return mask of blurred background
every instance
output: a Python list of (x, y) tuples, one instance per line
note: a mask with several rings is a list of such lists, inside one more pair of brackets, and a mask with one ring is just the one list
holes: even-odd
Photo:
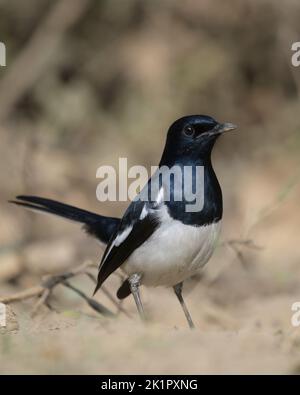
[[(107, 215), (121, 216), (128, 203), (99, 203), (96, 198), (96, 169), (102, 165), (118, 166), (119, 157), (127, 157), (129, 166), (139, 164), (149, 167), (159, 162), (168, 126), (176, 119), (187, 114), (208, 114), (223, 122), (233, 122), (239, 126), (238, 131), (220, 139), (214, 151), (213, 160), (224, 194), (224, 220), (222, 237), (214, 256), (204, 271), (187, 283), (184, 291), (198, 330), (191, 334), (186, 328), (184, 317), (171, 291), (163, 289), (143, 289), (143, 296), (151, 323), (145, 328), (139, 323), (131, 297), (122, 304), (132, 320), (120, 311), (117, 320), (109, 320), (94, 312), (79, 295), (61, 286), (57, 287), (49, 300), (52, 310), (40, 305), (34, 319), (31, 314), (36, 298), (11, 304), (11, 323), (0, 338), (0, 372), (133, 373), (162, 373), (271, 372), (300, 373), (300, 329), (291, 326), (291, 304), (300, 300), (299, 202), (300, 198), (300, 120), (299, 115), (300, 69), (291, 65), (292, 43), (300, 40), (300, 1), (206, 0), (56, 0), (0, 0), (0, 39), (7, 47), (6, 67), (0, 67), (0, 210), (0, 297), (14, 294), (40, 284), (44, 275), (63, 273), (89, 260), (97, 264), (103, 254), (97, 243), (83, 234), (77, 226), (61, 219), (32, 214), (6, 203), (18, 194), (34, 194), (55, 199)], [(94, 286), (90, 279), (79, 276), (71, 281), (90, 297)], [(107, 290), (113, 297), (120, 280), (116, 274), (107, 281)], [(104, 293), (99, 292), (97, 300), (116, 312), (116, 307)]]

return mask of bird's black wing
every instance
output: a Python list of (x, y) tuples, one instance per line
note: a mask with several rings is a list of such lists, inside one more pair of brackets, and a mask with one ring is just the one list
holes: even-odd
[(160, 207), (157, 203), (145, 202), (138, 200), (134, 200), (128, 208), (121, 221), (119, 228), (108, 244), (99, 267), (98, 280), (95, 292), (96, 293), (108, 276), (112, 273), (124, 263), (128, 257), (152, 235), (159, 225), (160, 222), (158, 212)]

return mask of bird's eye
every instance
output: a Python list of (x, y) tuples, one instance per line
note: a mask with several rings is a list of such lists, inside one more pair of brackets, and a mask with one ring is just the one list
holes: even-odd
[(190, 126), (186, 126), (184, 129), (184, 134), (189, 137), (190, 137), (194, 135), (194, 129), (193, 127), (189, 125)]

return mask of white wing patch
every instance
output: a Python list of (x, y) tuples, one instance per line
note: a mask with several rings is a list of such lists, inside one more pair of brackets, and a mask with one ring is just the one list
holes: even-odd
[(133, 228), (132, 224), (131, 226), (126, 227), (123, 232), (117, 235), (117, 236), (112, 242), (108, 250), (102, 259), (102, 264), (99, 268), (99, 270), (100, 270), (104, 263), (106, 259), (109, 255), (112, 249), (121, 245), (126, 239), (132, 230)]
[(139, 219), (142, 220), (148, 215), (148, 211), (146, 205), (144, 205), (143, 209), (140, 215)]
[(131, 226), (126, 227), (123, 232), (119, 234), (118, 235), (114, 241), (113, 245), (117, 247), (121, 244), (126, 240), (128, 236), (131, 232), (133, 228), (132, 224)]
[(158, 195), (156, 199), (156, 204), (159, 205), (163, 202), (164, 198), (164, 188), (162, 187), (159, 191)]

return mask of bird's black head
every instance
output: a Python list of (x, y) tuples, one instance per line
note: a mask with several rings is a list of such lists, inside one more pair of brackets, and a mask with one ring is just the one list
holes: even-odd
[(186, 162), (193, 162), (195, 161), (209, 159), (211, 154), (212, 149), (217, 139), (223, 133), (235, 129), (235, 125), (227, 123), (221, 124), (219, 123), (211, 117), (204, 115), (193, 115), (183, 117), (175, 121), (169, 128), (165, 149), (162, 157), (161, 164), (168, 165), (172, 165), (177, 162), (183, 160)]

